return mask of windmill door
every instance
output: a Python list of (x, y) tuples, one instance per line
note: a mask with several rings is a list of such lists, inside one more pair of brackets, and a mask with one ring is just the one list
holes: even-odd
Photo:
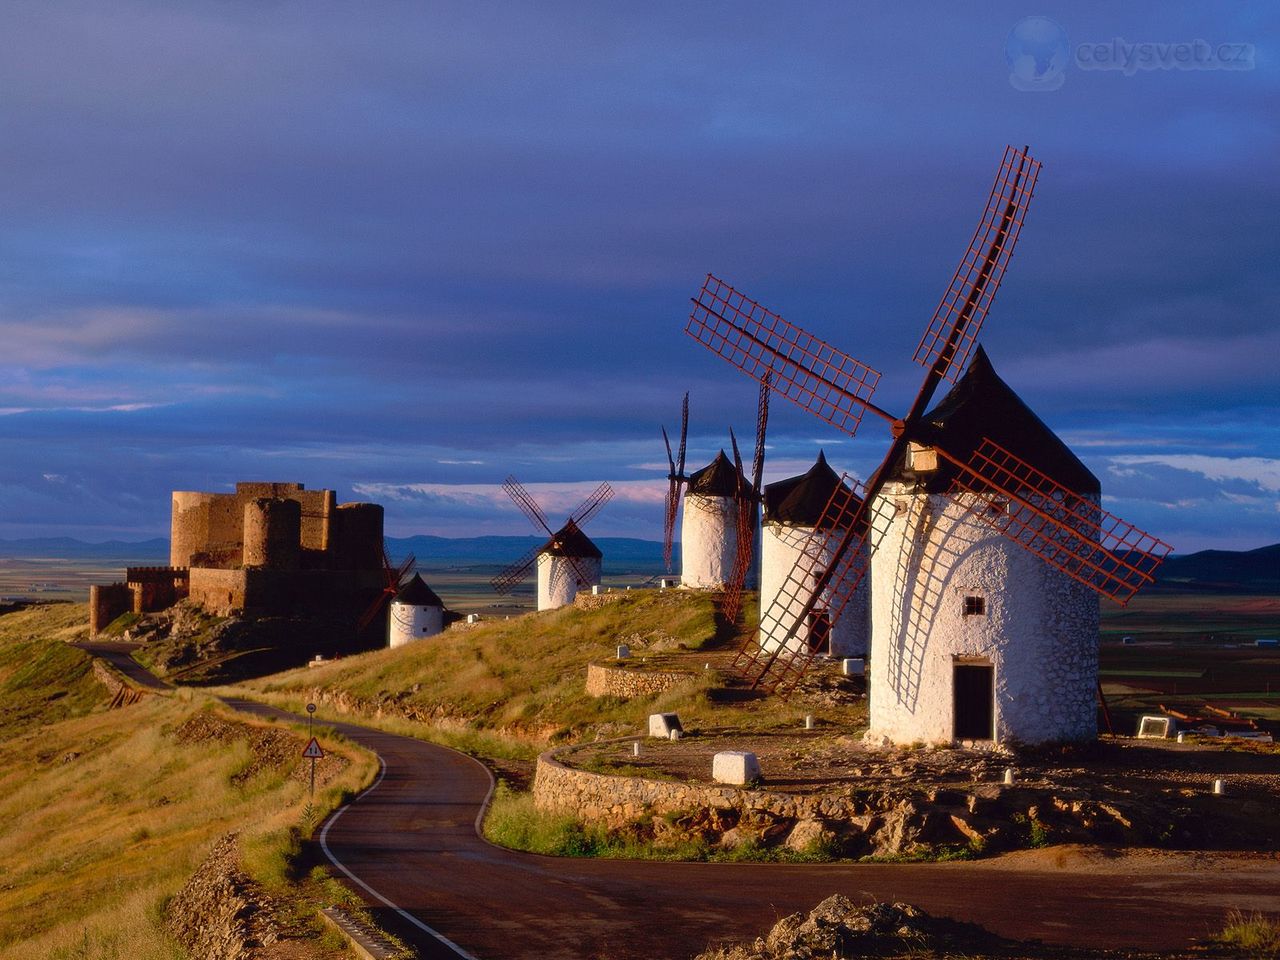
[(953, 667), (954, 735), (955, 740), (992, 740), (994, 735), (993, 696), (994, 668), (989, 664), (955, 663)]

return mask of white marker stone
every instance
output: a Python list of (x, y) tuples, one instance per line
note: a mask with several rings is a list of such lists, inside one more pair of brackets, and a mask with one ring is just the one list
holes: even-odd
[(670, 739), (673, 731), (684, 732), (677, 713), (657, 713), (649, 716), (649, 736), (664, 739)]
[(716, 782), (737, 785), (746, 785), (761, 778), (761, 773), (757, 757), (754, 753), (742, 751), (725, 751), (714, 754), (712, 776)]

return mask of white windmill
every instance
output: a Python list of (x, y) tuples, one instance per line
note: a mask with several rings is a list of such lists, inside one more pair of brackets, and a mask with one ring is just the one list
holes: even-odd
[[(762, 624), (761, 637), (804, 635), (813, 611), (825, 606), (833, 622), (868, 570), (866, 543), (872, 552), (871, 733), (884, 739), (1045, 741), (1093, 736), (1094, 720), (1079, 705), (1096, 691), (1096, 610), (1086, 611), (1075, 584), (1124, 603), (1151, 579), (1171, 547), (1099, 508), (1096, 482), (1074, 473), (1079, 463), (1000, 381), (983, 355), (941, 404), (929, 410), (934, 393), (943, 380), (955, 381), (968, 360), (1018, 238), (1041, 165), (1024, 151), (1007, 147), (979, 226), (915, 353), (928, 372), (909, 410), (900, 419), (869, 402), (880, 374), (772, 313), (710, 275), (695, 302), (686, 332), (722, 357), (851, 436), (867, 411), (889, 422), (893, 440), (863, 489), (837, 488), (815, 529), (820, 542), (801, 556), (783, 588), (799, 603), (775, 605), (785, 612), (781, 623)], [(750, 640), (736, 661), (753, 685), (786, 691), (802, 676), (812, 659), (804, 645), (780, 644), (770, 650)], [(987, 393), (1002, 392), (1002, 404), (982, 417), (958, 416), (966, 428), (946, 431), (947, 413), (985, 385)], [(1005, 416), (1042, 429), (1028, 445), (1021, 431), (1003, 434)], [(951, 614), (932, 616), (958, 602), (964, 639), (957, 639)], [(1070, 719), (1054, 722), (1055, 695), (1071, 702)], [(975, 609), (986, 598), (994, 601), (978, 627)], [(1026, 558), (995, 544), (995, 536), (1026, 552)]]

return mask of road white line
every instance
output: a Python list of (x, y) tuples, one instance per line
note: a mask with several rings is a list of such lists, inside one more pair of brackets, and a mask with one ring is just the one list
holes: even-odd
[(320, 834), (320, 846), (326, 857), (350, 880), (372, 897), (397, 913), (409, 923), (427, 933), (465, 960), (477, 960), (476, 957), (378, 892), (344, 865), (333, 853), (327, 843), (327, 836), (330, 828), (354, 803), (358, 803), (378, 788), (386, 774), (387, 764), (381, 755), (375, 753), (380, 763), (380, 773), (374, 783), (350, 804), (339, 809), (327, 821)]

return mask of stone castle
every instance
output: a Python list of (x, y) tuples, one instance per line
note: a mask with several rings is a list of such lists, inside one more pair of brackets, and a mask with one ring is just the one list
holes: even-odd
[(172, 496), (170, 565), (163, 567), (135, 567), (127, 569), (125, 583), (90, 587), (90, 632), (94, 635), (124, 612), (144, 613), (161, 610), (188, 596), (210, 615), (291, 616), (329, 615), (356, 620), (386, 586), (383, 546), (383, 507), (373, 503), (337, 503), (334, 490), (307, 490), (299, 483), (238, 482), (234, 493), (175, 491)]

